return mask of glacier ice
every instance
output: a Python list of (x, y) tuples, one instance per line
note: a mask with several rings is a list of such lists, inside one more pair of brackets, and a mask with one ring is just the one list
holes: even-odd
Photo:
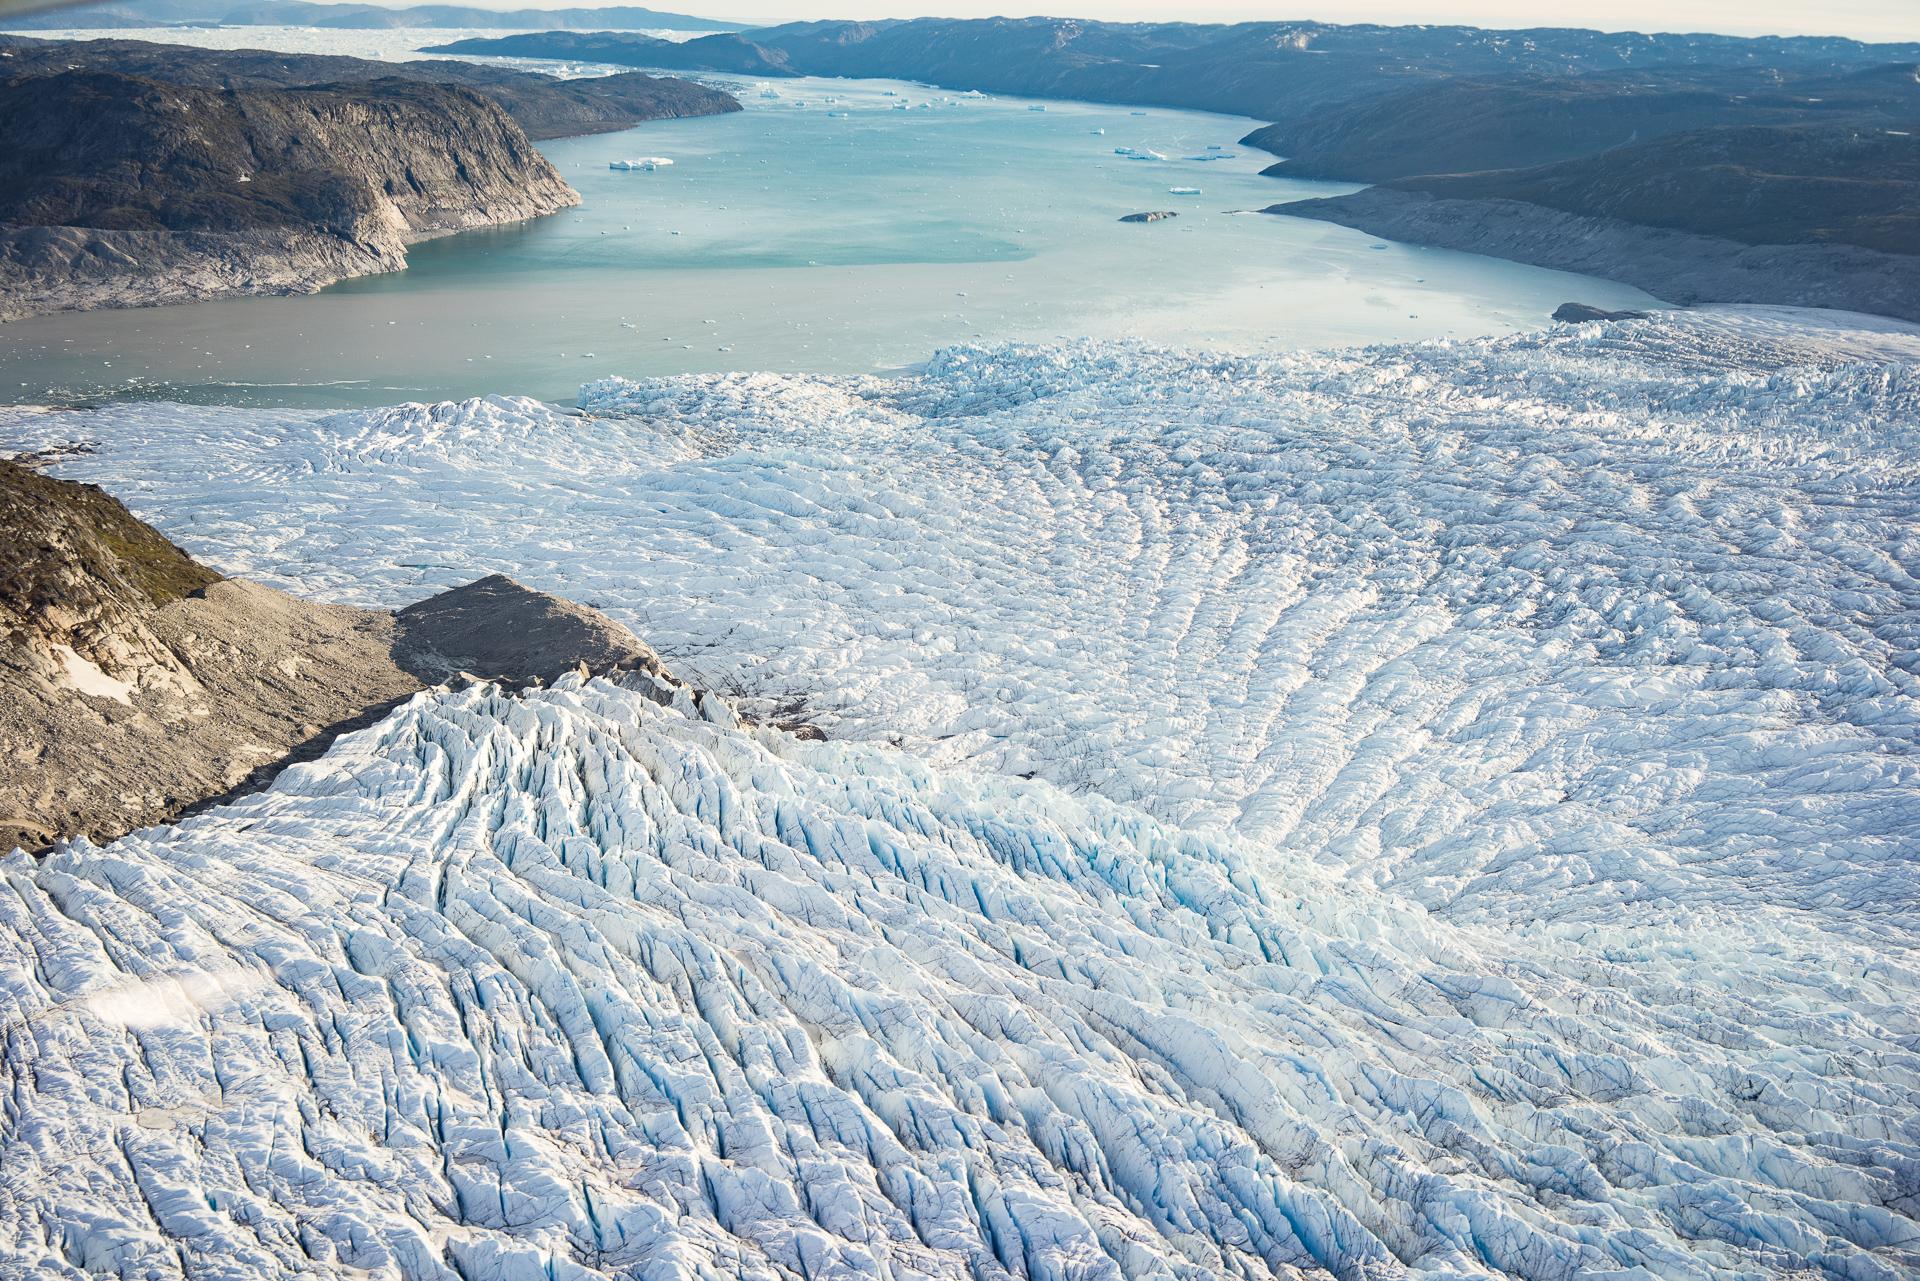
[(1252, 359), (1104, 344), (956, 348), (901, 377), (708, 376), (589, 384), (574, 411), (506, 397), (335, 414), (155, 405), (0, 415), (0, 444), (66, 451), (59, 472), (99, 483), (218, 567), (320, 595), (394, 605), (495, 569), (606, 609), (753, 717), (802, 715), (834, 740), (807, 744), (598, 680), (512, 697), (490, 689), (425, 695), (260, 796), (108, 847), (6, 862), (0, 918), (0, 1274), (168, 1276), (1117, 1276), (1909, 1277), (1920, 1270), (1920, 763), (1920, 336), (1857, 320), (1734, 308), (1500, 339)]
[(1562, 937), (1451, 925), (1275, 844), (1180, 832), (1131, 807), (1034, 783), (931, 767), (902, 752), (713, 723), (616, 684), (571, 678), (515, 698), (491, 687), (425, 695), (254, 797), (168, 830), (1, 863), (0, 1269), (47, 1277), (1101, 1277), (1332, 1276), (1731, 1277), (1800, 1269), (1888, 1280), (1914, 1265), (1913, 969), (1862, 944), (1834, 943), (1818, 955), (1680, 926)]

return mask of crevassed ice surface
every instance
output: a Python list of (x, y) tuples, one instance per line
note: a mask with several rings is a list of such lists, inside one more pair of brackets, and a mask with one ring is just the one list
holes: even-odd
[(1920, 1269), (1920, 1077), (1916, 923), (1920, 345), (1913, 332), (1755, 310), (1514, 338), (1254, 360), (1106, 345), (954, 349), (903, 379), (718, 376), (593, 384), (578, 416), (507, 398), (327, 416), (155, 406), (0, 417), (0, 442), (71, 447), (62, 474), (99, 481), (215, 565), (326, 595), (396, 604), (496, 568), (610, 610), (748, 711), (804, 715), (843, 741), (819, 746), (688, 717), (601, 682), (510, 699), (485, 691), (423, 697), (261, 797), (109, 848), (6, 863), (0, 1244), (25, 1265), (154, 1275), (653, 1276), (1400, 1276), (1905, 1277)]
[(1343, 879), (1286, 846), (1181, 835), (1136, 810), (1033, 783), (938, 770), (872, 746), (808, 744), (693, 719), (613, 686), (570, 679), (548, 693), (428, 695), (257, 797), (206, 818), (34, 863), (10, 856), (0, 911), (7, 1084), (0, 1212), (11, 1258), (43, 1275), (525, 1277), (1128, 1277), (1477, 1275), (1710, 1277), (1811, 1268), (1836, 1276), (1894, 1278), (1913, 1264), (1912, 966), (1859, 943), (1754, 945), (1689, 929), (1598, 930), (1577, 944), (1452, 926)]

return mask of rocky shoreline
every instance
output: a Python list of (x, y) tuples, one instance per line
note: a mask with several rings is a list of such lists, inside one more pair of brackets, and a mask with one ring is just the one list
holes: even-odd
[(579, 203), (579, 198), (496, 103), (466, 89), (392, 82), (321, 89), (216, 91), (93, 72), (75, 72), (0, 84), (0, 134), (11, 144), (0, 164), (0, 204), (0, 316), (11, 318), (59, 310), (152, 305), (229, 294), (310, 292), (341, 278), (403, 268), (408, 244), (459, 230), (532, 218)]
[(1342, 196), (1275, 204), (1261, 212), (1333, 222), (1392, 240), (1495, 257), (1626, 283), (1674, 304), (1761, 303), (1863, 312), (1920, 322), (1920, 258), (1845, 245), (1757, 245), (1605, 218), (1570, 214), (1539, 205), (1503, 199), (1447, 199), (1419, 191), (1374, 187)]
[(579, 83), (465, 64), (379, 64), (357, 59), (215, 52), (125, 41), (58, 43), (0, 38), (5, 80), (0, 80), (0, 321), (67, 310), (141, 307), (238, 295), (310, 293), (345, 278), (403, 269), (409, 245), (457, 231), (533, 219), (581, 201), (529, 138), (628, 127), (638, 119), (739, 110), (732, 96), (682, 82), (635, 75)]

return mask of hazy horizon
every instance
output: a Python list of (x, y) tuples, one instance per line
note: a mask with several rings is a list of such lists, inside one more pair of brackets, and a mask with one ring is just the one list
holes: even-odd
[[(1410, 0), (1361, 0), (1283, 5), (1226, 2), (1173, 8), (1161, 0), (1065, 0), (1061, 3), (1008, 4), (990, 0), (845, 0), (803, 5), (784, 0), (700, 0), (684, 6), (669, 0), (642, 0), (649, 8), (758, 25), (826, 18), (1056, 16), (1127, 21), (1233, 22), (1279, 20), (1314, 20), (1339, 23), (1466, 25), (1496, 28), (1581, 27), (1607, 31), (1714, 32), (1735, 35), (1834, 35), (1874, 41), (1920, 41), (1920, 4), (1913, 0), (1839, 0), (1821, 10), (1779, 3), (1740, 3), (1735, 0), (1616, 0), (1604, 3), (1576, 3), (1546, 15), (1532, 0), (1466, 0), (1442, 7)], [(462, 0), (486, 8), (606, 7), (598, 0)], [(391, 7), (404, 7), (419, 0), (373, 0)]]

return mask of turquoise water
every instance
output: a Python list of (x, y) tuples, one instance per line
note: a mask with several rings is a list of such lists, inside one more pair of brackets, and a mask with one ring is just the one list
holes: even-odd
[[(1236, 145), (1253, 121), (1195, 113), (970, 97), (885, 81), (780, 81), (771, 88), (714, 77), (742, 96), (747, 112), (541, 145), (586, 201), (582, 208), (514, 227), (463, 234), (415, 246), (406, 272), (345, 282), (317, 294), (38, 318), (0, 327), (0, 400), (35, 403), (131, 396), (262, 404), (367, 404), (507, 391), (565, 401), (590, 377), (739, 369), (869, 372), (915, 363), (942, 345), (973, 340), (1125, 336), (1246, 351), (1496, 332), (1541, 326), (1554, 306), (1573, 297), (1609, 307), (1650, 301), (1627, 287), (1466, 255), (1392, 245), (1331, 225), (1234, 211), (1350, 188), (1260, 177), (1271, 157)], [(651, 172), (610, 172), (610, 160), (664, 155), (675, 163)], [(1181, 216), (1151, 225), (1120, 224), (1121, 214), (1164, 208)], [(1161, 152), (1168, 160), (1131, 160), (1114, 148)]]

